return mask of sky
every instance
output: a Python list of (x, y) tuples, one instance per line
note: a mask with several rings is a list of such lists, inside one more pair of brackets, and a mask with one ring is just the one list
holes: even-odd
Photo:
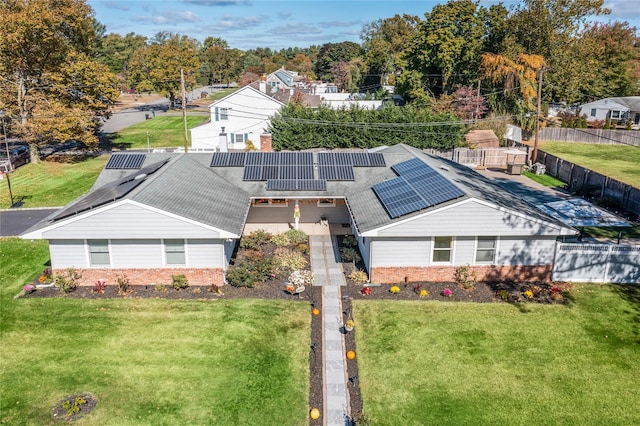
[[(97, 20), (106, 26), (107, 33), (117, 33), (123, 35), (132, 32), (149, 38), (161, 31), (167, 31), (192, 37), (202, 42), (208, 35), (226, 40), (231, 48), (246, 50), (258, 47), (269, 47), (276, 50), (288, 47), (305, 47), (345, 41), (361, 42), (359, 36), (364, 25), (380, 19), (388, 18), (398, 14), (409, 14), (421, 17), (435, 5), (447, 1), (359, 0), (327, 1), (295, 0), (270, 1), (266, 0), (190, 0), (150, 1), (128, 0), (88, 0), (88, 4), (94, 9)], [(632, 26), (640, 28), (640, 0), (605, 0), (605, 6), (613, 11), (611, 15), (596, 18), (600, 21), (626, 21)], [(507, 8), (519, 2), (510, 0), (502, 0)], [(482, 6), (490, 6), (498, 1), (481, 1)]]

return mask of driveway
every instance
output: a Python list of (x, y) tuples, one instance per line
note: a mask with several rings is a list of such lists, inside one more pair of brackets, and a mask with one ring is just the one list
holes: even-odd
[(4, 210), (0, 211), (0, 237), (18, 236), (26, 230), (59, 209), (60, 208), (44, 208), (40, 209), (26, 209)]

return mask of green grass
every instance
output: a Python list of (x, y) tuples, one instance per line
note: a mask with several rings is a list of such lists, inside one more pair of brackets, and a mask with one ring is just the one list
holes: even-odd
[[(181, 115), (163, 115), (134, 125), (120, 131), (112, 137), (111, 144), (119, 148), (130, 149), (147, 149), (147, 132), (149, 132), (149, 147), (154, 148), (179, 147), (184, 146), (184, 141), (183, 120)], [(187, 116), (187, 128), (190, 129), (208, 120), (209, 114), (201, 114)]]
[(561, 188), (565, 186), (565, 183), (558, 179), (546, 174), (542, 175), (537, 175), (534, 173), (524, 170), (523, 175), (536, 182), (544, 186), (549, 187), (559, 187)]
[(288, 301), (236, 300), (201, 301), (178, 301), (154, 299), (121, 299), (85, 300), (66, 298), (32, 299), (12, 299), (23, 284), (37, 276), (48, 260), (47, 243), (4, 239), (0, 241), (0, 361), (0, 424), (39, 425), (55, 424), (50, 411), (56, 402), (68, 395), (83, 392), (92, 393), (99, 403), (92, 413), (77, 424), (124, 425), (202, 425), (206, 424), (227, 425), (307, 425), (308, 397), (308, 355), (310, 344), (310, 314), (306, 304)]
[(559, 142), (542, 142), (541, 149), (551, 154), (602, 174), (631, 185), (635, 187), (640, 187), (640, 147), (620, 145), (586, 144)]
[(221, 91), (215, 92), (208, 96), (208, 99), (215, 101), (219, 100), (223, 98), (240, 89), (240, 87), (230, 87), (228, 88), (222, 89)]
[(523, 305), (422, 302), (354, 301), (354, 316), (361, 328), (357, 334), (359, 381), (364, 402), (364, 411), (373, 425), (418, 425), (427, 424), (450, 425), (552, 425), (625, 425), (640, 424), (640, 368), (640, 288), (593, 285), (579, 285), (574, 288), (575, 303), (568, 306), (527, 304)]
[[(30, 163), (19, 168), (10, 175), (14, 203), (22, 202), (22, 207), (28, 208), (35, 207), (62, 206), (81, 195), (89, 191), (107, 160), (109, 156), (102, 156), (75, 163), (66, 163), (44, 162), (37, 164)], [(6, 181), (2, 180), (0, 184), (0, 208), (9, 208), (11, 204)]]
[(584, 227), (584, 235), (595, 238), (606, 238), (612, 240), (617, 241), (619, 231), (622, 231), (622, 244), (625, 238), (631, 238), (640, 239), (640, 225), (634, 225), (630, 227)]

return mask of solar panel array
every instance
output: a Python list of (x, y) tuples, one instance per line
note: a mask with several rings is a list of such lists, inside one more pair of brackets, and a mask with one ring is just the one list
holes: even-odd
[(245, 152), (221, 152), (213, 154), (211, 163), (210, 167), (240, 167), (244, 166), (245, 162), (246, 154)]
[(166, 159), (143, 168), (117, 181), (105, 185), (90, 193), (81, 200), (60, 211), (57, 215), (53, 217), (53, 220), (59, 220), (100, 206), (119, 199), (125, 196), (139, 185), (144, 182), (147, 176), (154, 173), (170, 160)]
[(340, 180), (343, 181), (354, 181), (354, 175), (353, 166), (349, 165), (323, 165), (318, 167), (319, 178), (322, 179), (334, 181)]
[(146, 158), (146, 154), (113, 154), (108, 161), (104, 169), (139, 169), (142, 165)]
[(337, 165), (359, 167), (385, 167), (385, 163), (383, 155), (380, 153), (358, 152), (357, 153), (347, 152), (331, 153), (326, 152), (322, 153), (318, 153), (318, 166), (326, 166)]
[(267, 182), (267, 190), (290, 191), (326, 191), (326, 180), (318, 179), (269, 179)]
[(313, 165), (301, 165), (297, 166), (285, 165), (246, 165), (244, 168), (243, 180), (248, 181), (263, 181), (271, 179), (313, 179), (314, 177)]
[(465, 195), (463, 191), (418, 158), (414, 158), (390, 167), (400, 176), (380, 183), (373, 186), (374, 191), (392, 219), (458, 198)]

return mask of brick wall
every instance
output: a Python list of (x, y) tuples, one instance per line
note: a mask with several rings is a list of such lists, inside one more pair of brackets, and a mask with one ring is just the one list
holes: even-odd
[[(455, 282), (455, 272), (458, 266), (433, 266), (429, 267), (384, 267), (372, 268), (370, 275), (372, 283), (392, 283), (426, 281), (437, 282)], [(475, 271), (478, 281), (521, 281), (525, 282), (540, 281), (547, 282), (551, 280), (552, 269), (552, 265), (524, 266), (501, 266), (488, 265), (484, 266), (469, 266), (469, 269)]]
[(270, 134), (261, 134), (260, 137), (260, 151), (263, 152), (269, 152), (273, 151), (272, 144), (272, 135)]
[[(126, 275), (132, 285), (150, 285), (161, 284), (170, 285), (172, 282), (172, 275), (184, 274), (189, 281), (189, 285), (209, 285), (213, 284), (222, 285), (224, 282), (222, 268), (158, 268), (154, 269), (78, 269), (82, 276), (78, 285), (89, 286), (93, 286), (97, 280), (106, 279), (108, 285), (116, 285), (118, 276)], [(54, 274), (64, 272), (64, 270), (53, 270)]]

